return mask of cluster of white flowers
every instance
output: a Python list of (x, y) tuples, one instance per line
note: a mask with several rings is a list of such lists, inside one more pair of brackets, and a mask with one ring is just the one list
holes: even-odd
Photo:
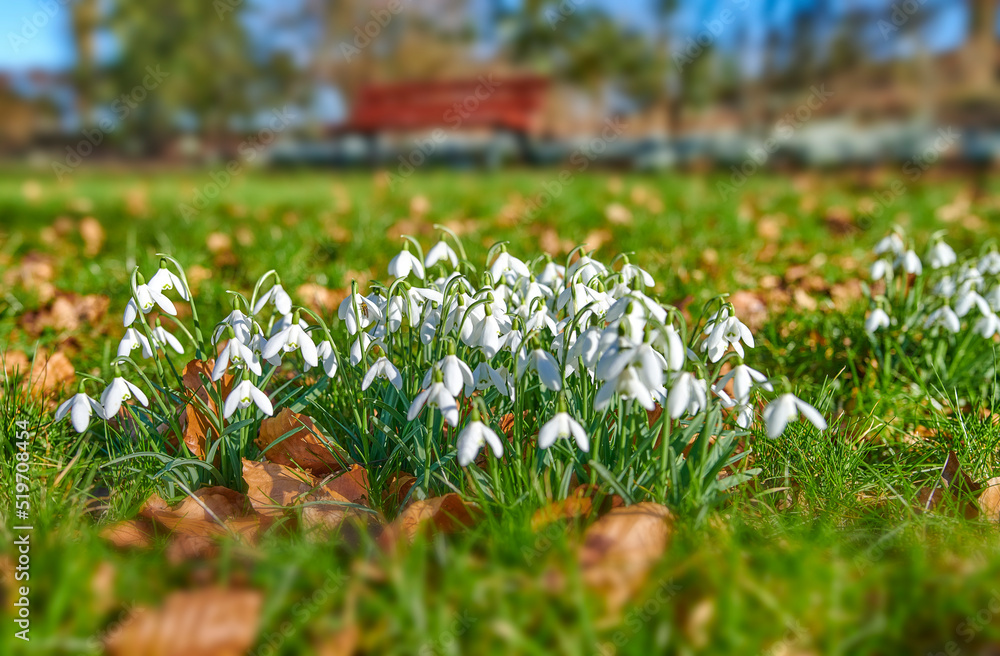
[[(1000, 255), (992, 244), (978, 256), (960, 261), (953, 248), (944, 241), (942, 233), (934, 233), (923, 261), (907, 243), (902, 229), (897, 228), (875, 245), (874, 252), (877, 257), (871, 268), (871, 280), (882, 283), (880, 293), (872, 295), (872, 306), (865, 323), (865, 330), (871, 335), (895, 325), (910, 331), (915, 325), (956, 334), (962, 330), (964, 321), (977, 334), (990, 340), (1000, 332)], [(910, 302), (915, 297), (919, 302)]]
[[(366, 296), (354, 286), (338, 308), (341, 345), (321, 317), (295, 305), (273, 271), (261, 277), (249, 302), (234, 292), (234, 309), (211, 333), (209, 350), (177, 320), (177, 324), (198, 348), (217, 353), (212, 380), (233, 372), (236, 382), (224, 403), (223, 416), (227, 421), (239, 410), (255, 407), (267, 416), (274, 413), (273, 403), (264, 390), (272, 372), (298, 353), (301, 372), (317, 368), (333, 379), (349, 365), (360, 382), (360, 394), (380, 395), (391, 384), (407, 405), (407, 420), (414, 421), (429, 409), (437, 409), (445, 423), (457, 429), (463, 421), (462, 407), (470, 408), (455, 443), (458, 463), (468, 466), (486, 444), (500, 458), (505, 444), (483, 418), (496, 415), (499, 404), (510, 410), (519, 396), (536, 389), (551, 414), (538, 429), (537, 446), (546, 450), (562, 437), (588, 453), (593, 438), (569, 409), (584, 404), (596, 414), (629, 407), (633, 401), (649, 412), (660, 406), (671, 420), (687, 419), (720, 402), (740, 428), (750, 428), (756, 415), (756, 395), (775, 391), (765, 375), (742, 361), (755, 344), (752, 333), (723, 299), (714, 300), (713, 313), (690, 339), (683, 313), (652, 298), (653, 277), (621, 254), (608, 265), (577, 249), (563, 266), (546, 256), (525, 263), (500, 244), (490, 250), (486, 269), (480, 274), (443, 239), (424, 255), (411, 253), (409, 244), (389, 262), (390, 286), (374, 285)], [(176, 315), (176, 307), (164, 293), (173, 289), (183, 300), (191, 300), (181, 267), (171, 273), (165, 260), (147, 284), (137, 272), (124, 320), (126, 332), (119, 347), (115, 378), (97, 403), (82, 391), (60, 408), (59, 419), (72, 409), (73, 426), (85, 431), (93, 411), (106, 420), (118, 414), (124, 400), (134, 397), (146, 406), (147, 396), (116, 372), (137, 348), (149, 359), (168, 347), (183, 354), (181, 342), (157, 321), (151, 326), (144, 317), (156, 307), (162, 315)], [(827, 425), (815, 408), (787, 392), (774, 399), (761, 413), (768, 436), (775, 437), (800, 413), (821, 431)]]

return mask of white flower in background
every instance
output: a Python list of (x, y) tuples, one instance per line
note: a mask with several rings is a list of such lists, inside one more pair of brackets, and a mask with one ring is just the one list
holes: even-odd
[(640, 281), (644, 287), (651, 288), (655, 286), (655, 282), (652, 276), (645, 270), (628, 262), (627, 257), (620, 271), (620, 277), (622, 282), (627, 285), (636, 279)]
[(276, 353), (272, 358), (263, 358), (263, 351), (267, 344), (267, 338), (261, 333), (254, 333), (249, 342), (249, 346), (256, 358), (267, 362), (273, 366), (281, 366), (281, 353)]
[(496, 389), (501, 395), (513, 399), (514, 397), (514, 386), (508, 382), (509, 374), (504, 367), (496, 368), (492, 367), (489, 363), (484, 361), (479, 363), (473, 371), (473, 384), (467, 385), (464, 390), (466, 396), (471, 396), (474, 391), (485, 391), (492, 387)]
[(219, 381), (230, 367), (248, 369), (258, 376), (262, 375), (262, 369), (257, 356), (252, 349), (235, 338), (230, 338), (219, 354), (212, 372), (212, 381)]
[(548, 330), (553, 335), (558, 334), (558, 328), (554, 319), (550, 316), (548, 306), (541, 305), (525, 319), (525, 331), (527, 332)]
[(124, 401), (131, 399), (133, 395), (143, 406), (148, 406), (148, 399), (139, 387), (117, 375), (103, 392), (100, 398), (100, 404), (103, 409), (101, 415), (105, 419), (109, 420), (117, 415)]
[(406, 278), (411, 272), (418, 278), (423, 279), (425, 276), (424, 266), (418, 258), (409, 251), (409, 244), (405, 244), (403, 250), (396, 255), (390, 262), (388, 266), (388, 271), (389, 275), (395, 278)]
[(513, 354), (519, 350), (523, 341), (523, 335), (521, 330), (517, 329), (513, 329), (502, 337), (500, 341), (500, 350), (504, 350)]
[(530, 272), (524, 262), (508, 253), (505, 247), (501, 247), (501, 251), (497, 255), (490, 268), (490, 274), (494, 281), (500, 281), (503, 277), (505, 273), (513, 273), (515, 276), (526, 277), (530, 276)]
[(148, 286), (152, 289), (162, 292), (168, 290), (176, 290), (183, 300), (189, 300), (189, 294), (182, 279), (168, 269), (165, 265), (161, 264), (157, 272), (149, 279)]
[(930, 314), (924, 323), (924, 328), (929, 328), (938, 326), (943, 327), (953, 333), (960, 331), (960, 322), (959, 318), (953, 310), (947, 306), (943, 306)]
[(166, 346), (170, 346), (179, 354), (184, 354), (184, 349), (181, 343), (175, 336), (164, 329), (162, 325), (158, 325), (152, 329), (153, 339), (158, 348), (165, 349)]
[(501, 458), (504, 452), (503, 443), (496, 433), (481, 421), (478, 412), (474, 411), (472, 419), (459, 434), (457, 439), (458, 461), (459, 465), (464, 467), (473, 462), (484, 445), (488, 443), (496, 458)]
[(919, 275), (923, 272), (922, 263), (918, 255), (911, 249), (907, 251), (897, 259), (896, 265), (901, 267), (903, 271), (909, 274)]
[(516, 365), (517, 378), (521, 379), (526, 372), (532, 370), (536, 371), (543, 386), (550, 391), (559, 391), (561, 387), (561, 378), (558, 363), (552, 355), (540, 348), (529, 349), (523, 348), (518, 353)]
[(361, 332), (350, 347), (350, 362), (352, 366), (356, 366), (363, 360), (364, 353), (368, 351), (369, 347), (374, 340), (377, 344), (381, 344), (380, 340), (375, 340), (367, 333)]
[(565, 280), (566, 274), (565, 267), (552, 261), (548, 261), (543, 269), (542, 273), (537, 278), (538, 282), (554, 291), (561, 286)]
[(81, 391), (63, 403), (58, 408), (55, 415), (55, 421), (61, 421), (69, 412), (71, 419), (71, 424), (78, 433), (86, 432), (94, 411), (100, 417), (104, 417), (104, 410), (99, 403)]
[(865, 331), (870, 334), (872, 334), (883, 328), (886, 328), (890, 326), (891, 320), (888, 314), (881, 308), (876, 307), (871, 312), (865, 322)]
[(601, 347), (601, 341), (602, 331), (596, 327), (592, 326), (580, 333), (571, 346), (569, 351), (569, 355), (572, 360), (582, 359), (585, 367), (589, 369), (594, 369), (599, 361), (602, 354)]
[(441, 308), (435, 305), (429, 308), (425, 313), (420, 326), (420, 338), (422, 343), (426, 345), (432, 341), (439, 327), (441, 319)]
[(533, 302), (538, 299), (545, 303), (554, 296), (553, 290), (549, 287), (539, 282), (533, 278), (534, 277), (523, 279), (517, 298), (520, 307), (528, 308), (525, 313), (529, 312)]
[(991, 250), (979, 258), (978, 265), (978, 270), (983, 274), (995, 275), (1000, 274), (1000, 254), (995, 250)]
[(764, 408), (763, 415), (768, 437), (775, 438), (781, 435), (789, 422), (797, 419), (800, 413), (821, 432), (827, 428), (827, 423), (820, 413), (811, 405), (803, 401), (789, 392), (778, 397)]
[(898, 233), (893, 232), (880, 240), (875, 246), (874, 251), (875, 255), (880, 255), (889, 252), (897, 256), (903, 253), (905, 246), (902, 238)]
[(718, 387), (724, 387), (731, 379), (733, 383), (733, 391), (734, 397), (739, 404), (746, 404), (750, 397), (750, 392), (755, 385), (769, 392), (774, 390), (763, 373), (745, 364), (739, 364), (734, 367), (718, 381)]
[(238, 309), (234, 309), (224, 320), (217, 325), (213, 332), (212, 339), (212, 344), (217, 344), (228, 326), (232, 328), (237, 339), (244, 343), (249, 344), (251, 340), (251, 335), (253, 327), (253, 321)]
[(615, 393), (619, 394), (623, 400), (635, 400), (647, 410), (653, 410), (655, 406), (654, 392), (658, 391), (657, 387), (650, 386), (646, 380), (639, 376), (636, 368), (627, 365), (617, 377), (607, 380), (595, 396), (594, 407), (595, 411), (602, 411), (609, 405)]
[(718, 362), (723, 356), (731, 345), (740, 357), (744, 357), (743, 344), (752, 349), (755, 344), (751, 331), (735, 316), (728, 316), (719, 320), (712, 327), (711, 332), (703, 343), (702, 350), (707, 350), (711, 361)]
[(457, 268), (458, 264), (458, 257), (454, 250), (442, 239), (429, 249), (425, 257), (424, 264), (426, 268), (430, 268), (439, 262), (445, 260), (449, 262), (452, 268)]
[(945, 298), (950, 298), (957, 292), (957, 285), (952, 277), (947, 275), (940, 278), (933, 290), (935, 295)]
[[(338, 309), (338, 316), (340, 320), (344, 321), (349, 333), (353, 335), (357, 333), (359, 329), (363, 329), (375, 322), (381, 321), (383, 317), (382, 312), (373, 301), (357, 293), (353, 293), (347, 296), (341, 303)], [(354, 309), (356, 303), (358, 310), (357, 316)]]
[(974, 305), (976, 306), (983, 315), (993, 313), (987, 300), (972, 288), (968, 288), (958, 294), (954, 302), (954, 308), (955, 314), (959, 317), (963, 317), (967, 315)]
[(949, 266), (953, 264), (958, 260), (954, 250), (947, 244), (944, 241), (938, 240), (930, 247), (927, 259), (930, 265), (933, 269), (937, 269)]
[(667, 410), (670, 418), (677, 419), (684, 415), (695, 415), (707, 406), (707, 386), (704, 380), (699, 379), (689, 372), (681, 372), (674, 380), (667, 399)]
[(143, 358), (149, 358), (153, 357), (153, 351), (147, 337), (138, 330), (130, 327), (126, 331), (118, 346), (117, 353), (117, 357), (131, 357), (131, 352), (137, 348), (141, 347)]
[(153, 308), (158, 306), (164, 313), (175, 316), (176, 310), (172, 302), (161, 291), (146, 284), (137, 284), (135, 296), (129, 300), (124, 313), (123, 326), (127, 327), (132, 325), (136, 319), (140, 310), (144, 314), (148, 314)]
[(431, 383), (429, 387), (418, 394), (411, 405), (406, 418), (411, 421), (417, 417), (425, 406), (439, 409), (446, 422), (453, 427), (457, 426), (459, 421), (459, 410), (454, 397), (441, 381)]
[(487, 357), (491, 358), (499, 351), (500, 347), (501, 327), (490, 310), (487, 314), (475, 327), (469, 339), (465, 343), (471, 347), (479, 347)]
[(361, 389), (366, 391), (377, 378), (383, 378), (389, 381), (397, 390), (401, 390), (403, 382), (400, 372), (385, 356), (378, 358), (369, 369), (364, 376)]
[(887, 277), (891, 272), (892, 268), (890, 262), (880, 258), (873, 263), (870, 270), (870, 274), (873, 281), (877, 281)]
[[(317, 347), (317, 357), (329, 379), (335, 377), (338, 369), (338, 358), (329, 340), (323, 340)], [(307, 362), (304, 366), (304, 370), (308, 372), (311, 367)]]
[(977, 322), (974, 327), (975, 332), (984, 338), (989, 339), (993, 338), (1000, 330), (1000, 319), (992, 312), (982, 316)]
[(301, 322), (293, 319), (292, 323), (269, 339), (262, 352), (262, 358), (269, 359), (282, 352), (287, 353), (300, 350), (305, 362), (312, 366), (318, 366), (318, 357), (316, 347), (312, 339), (304, 329)]
[(985, 297), (991, 308), (994, 312), (1000, 311), (1000, 285), (996, 285), (989, 290)]
[(224, 404), (224, 418), (229, 419), (237, 409), (244, 409), (252, 405), (256, 405), (264, 414), (269, 416), (273, 415), (273, 407), (271, 402), (266, 395), (248, 380), (244, 380), (235, 387), (227, 398)]
[(658, 347), (665, 357), (668, 371), (676, 372), (681, 370), (686, 360), (687, 350), (679, 333), (673, 325), (665, 325), (662, 330), (657, 332), (654, 336), (654, 345)]
[(583, 427), (564, 409), (566, 405), (562, 404), (563, 409), (559, 411), (547, 422), (540, 428), (538, 438), (538, 446), (542, 449), (547, 449), (553, 445), (557, 439), (568, 439), (572, 437), (581, 451), (589, 453), (589, 438)]
[(570, 265), (566, 272), (567, 278), (571, 280), (580, 280), (585, 284), (590, 282), (593, 278), (604, 275), (607, 271), (606, 265), (586, 255), (581, 255), (577, 260)]
[(471, 386), (475, 384), (475, 379), (469, 366), (452, 353), (446, 356), (427, 372), (422, 382), (422, 387), (428, 387), (435, 371), (440, 371), (443, 378), (442, 382), (453, 396), (458, 396), (465, 386)]
[(280, 283), (276, 283), (264, 294), (258, 299), (252, 310), (252, 314), (259, 314), (268, 303), (272, 303), (278, 313), (285, 315), (291, 313), (292, 303), (291, 298), (283, 288)]

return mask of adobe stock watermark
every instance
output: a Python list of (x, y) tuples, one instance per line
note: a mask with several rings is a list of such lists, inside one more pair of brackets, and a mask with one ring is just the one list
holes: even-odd
[(231, 184), (233, 180), (244, 172), (246, 165), (256, 160), (263, 149), (270, 145), (279, 134), (298, 116), (286, 105), (281, 109), (272, 109), (268, 124), (253, 135), (243, 140), (237, 147), (238, 156), (232, 159), (223, 166), (208, 173), (211, 181), (196, 189), (188, 202), (182, 202), (177, 205), (178, 212), (184, 219), (190, 219), (209, 206), (210, 202), (215, 199)]
[(772, 645), (761, 652), (761, 656), (782, 656), (791, 652), (793, 647), (802, 645), (808, 636), (808, 634), (804, 627), (796, 620), (793, 619), (786, 622), (786, 630), (782, 637)]
[(744, 12), (750, 5), (750, 0), (733, 0), (732, 4), (736, 10), (725, 8), (714, 17), (703, 21), (701, 28), (696, 34), (688, 36), (682, 43), (680, 49), (673, 52), (671, 58), (676, 68), (680, 70), (697, 60), (706, 50), (715, 44), (717, 40), (737, 18), (737, 12)]
[(616, 118), (607, 118), (604, 122), (601, 132), (571, 154), (569, 158), (569, 166), (561, 170), (554, 179), (548, 180), (542, 183), (542, 189), (526, 201), (522, 214), (522, 219), (531, 219), (540, 211), (546, 208), (563, 193), (564, 189), (572, 185), (575, 181), (577, 175), (586, 171), (593, 162), (606, 152), (608, 146), (619, 138), (625, 129), (625, 124)]
[(915, 183), (951, 149), (961, 137), (960, 133), (953, 127), (949, 126), (938, 129), (932, 142), (922, 151), (916, 154), (904, 163), (901, 169), (902, 177), (896, 177), (882, 190), (867, 198), (867, 206), (858, 213), (857, 226), (863, 230), (869, 229), (877, 218), (882, 216), (909, 191), (910, 186)]
[(32, 39), (48, 26), (61, 9), (70, 4), (71, 0), (42, 0), (37, 3), (39, 10), (23, 17), (19, 31), (8, 31), (7, 36), (8, 43), (12, 49), (16, 53)]
[[(329, 600), (330, 596), (342, 588), (349, 580), (348, 574), (340, 570), (330, 569), (327, 573), (326, 583), (321, 587), (315, 590), (305, 599), (298, 602), (292, 607), (291, 612), (299, 626), (305, 626), (324, 604)], [(260, 646), (256, 650), (249, 652), (248, 656), (273, 656), (283, 652), (282, 647), (287, 640), (295, 634), (295, 626), (290, 620), (286, 620), (272, 632), (265, 635), (261, 635), (259, 639)]]
[(127, 92), (123, 93), (110, 104), (110, 108), (115, 118), (105, 116), (99, 119), (96, 126), (84, 129), (82, 133), (83, 139), (73, 146), (66, 146), (65, 155), (61, 161), (52, 161), (51, 167), (58, 180), (62, 181), (76, 170), (86, 158), (90, 156), (103, 141), (108, 133), (113, 132), (117, 125), (126, 120), (129, 116), (170, 74), (161, 70), (160, 65), (146, 67), (146, 73), (141, 82)]
[(891, 5), (891, 9), (888, 20), (884, 19), (879, 19), (877, 23), (877, 27), (884, 41), (888, 41), (890, 37), (899, 31), (914, 15), (920, 11), (925, 4), (927, 0), (905, 0), (902, 2), (897, 2)]
[(467, 633), (472, 626), (479, 620), (468, 613), (468, 609), (463, 609), (451, 622), (448, 627), (431, 642), (423, 644), (417, 652), (418, 656), (442, 656), (456, 652), (455, 644), (458, 639)]
[(806, 123), (812, 118), (813, 112), (821, 108), (828, 100), (834, 96), (834, 92), (826, 90), (825, 84), (811, 86), (810, 95), (794, 110), (786, 113), (776, 124), (772, 135), (760, 145), (749, 149), (742, 163), (729, 167), (732, 172), (728, 182), (718, 181), (716, 189), (726, 200), (741, 187), (766, 164), (781, 145), (786, 142)]
[(339, 48), (345, 60), (349, 62), (371, 44), (389, 24), (395, 16), (399, 14), (409, 0), (388, 0), (384, 8), (375, 8), (370, 10), (371, 19), (361, 25), (356, 25), (353, 30), (354, 38), (352, 42), (340, 41)]
[(31, 466), (30, 443), (33, 439), (27, 420), (16, 420), (13, 444), (16, 449), (14, 467), (15, 475), (14, 488), (10, 496), (14, 499), (14, 511), (11, 517), (17, 525), (12, 527), (14, 548), (12, 552), (16, 557), (13, 576), (15, 584), (11, 586), (11, 594), (13, 598), (15, 637), (26, 642), (30, 641), (31, 592), (30, 587), (31, 539), (32, 525), (30, 496)]
[(549, 25), (552, 30), (556, 30), (560, 24), (567, 19), (589, 0), (561, 0), (556, 7), (547, 7), (544, 12), (544, 16)]
[[(493, 74), (478, 77), (478, 85), (464, 98), (455, 102), (442, 116), (442, 120), (448, 124), (448, 131), (454, 131), (458, 129), (488, 101), (503, 83), (495, 79)], [(388, 183), (390, 190), (394, 190), (398, 184), (412, 175), (416, 170), (426, 163), (433, 154), (448, 138), (447, 132), (441, 128), (435, 128), (425, 139), (416, 139), (416, 145), (408, 153), (397, 155), (398, 163), (395, 173), (388, 174)]]
[(622, 623), (622, 627), (613, 634), (610, 639), (597, 645), (596, 652), (599, 656), (613, 656), (622, 648), (654, 618), (662, 616), (666, 605), (678, 595), (682, 588), (671, 579), (661, 583), (650, 597), (641, 605), (631, 609), (625, 616)]
[(974, 614), (963, 619), (955, 628), (956, 640), (950, 640), (944, 644), (942, 650), (934, 652), (928, 651), (926, 656), (958, 656), (964, 653), (963, 645), (968, 645), (987, 627), (991, 625), (1000, 614), (1000, 591), (994, 587), (991, 591), (991, 596), (983, 607)]

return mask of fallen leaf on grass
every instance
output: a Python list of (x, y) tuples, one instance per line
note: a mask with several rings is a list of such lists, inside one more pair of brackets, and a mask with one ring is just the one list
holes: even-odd
[(619, 495), (605, 495), (597, 485), (578, 485), (565, 499), (552, 502), (546, 506), (535, 511), (531, 521), (532, 530), (539, 531), (553, 522), (565, 519), (570, 520), (589, 516), (595, 511), (600, 514), (625, 505)]
[(48, 356), (43, 352), (39, 351), (36, 355), (32, 365), (30, 379), (28, 384), (31, 392), (35, 394), (41, 394), (61, 390), (73, 381), (75, 377), (75, 369), (66, 356), (61, 351)]
[(333, 475), (321, 483), (322, 488), (335, 492), (356, 504), (364, 504), (368, 503), (369, 485), (366, 469), (360, 465), (353, 465), (349, 470)]
[(973, 518), (979, 513), (972, 499), (981, 487), (974, 483), (962, 469), (955, 451), (949, 451), (939, 477), (932, 486), (922, 488), (918, 491), (917, 498), (919, 504), (918, 511), (927, 512), (944, 509), (950, 504), (960, 503), (965, 518)]
[(156, 610), (140, 606), (105, 639), (105, 647), (109, 656), (238, 656), (246, 653), (252, 646), (256, 638), (263, 596), (259, 591), (211, 588), (202, 590), (173, 592), (169, 595), (162, 607)]
[(248, 487), (247, 495), (256, 512), (264, 517), (275, 518), (284, 514), (285, 508), (294, 505), (300, 497), (305, 496), (315, 486), (309, 475), (280, 464), (243, 459), (243, 477)]
[(314, 283), (307, 283), (298, 287), (296, 291), (296, 295), (306, 306), (323, 314), (329, 314), (337, 310), (340, 304), (349, 294), (349, 288), (343, 289), (333, 290)]
[(105, 232), (100, 223), (94, 217), (88, 216), (81, 220), (79, 227), (80, 235), (84, 242), (84, 254), (89, 257), (94, 257), (99, 253), (103, 245), (105, 238)]
[(1000, 477), (990, 478), (985, 484), (983, 491), (978, 500), (979, 508), (985, 519), (995, 523), (1000, 522)]
[(609, 610), (613, 612), (619, 610), (643, 584), (649, 571), (665, 552), (670, 534), (672, 515), (666, 507), (655, 503), (645, 502), (630, 506), (613, 509), (587, 529), (578, 557), (582, 569), (584, 583), (604, 596)]
[(271, 462), (292, 467), (297, 466), (307, 470), (317, 476), (324, 476), (342, 469), (340, 463), (346, 461), (346, 454), (322, 434), (310, 417), (295, 412), (285, 407), (277, 416), (265, 419), (262, 423), (255, 444), (264, 451), (265, 457)]
[(379, 544), (385, 549), (390, 549), (401, 540), (411, 543), (421, 531), (427, 530), (432, 532), (453, 533), (474, 524), (482, 512), (479, 508), (467, 503), (456, 493), (449, 493), (442, 496), (416, 501), (407, 507), (385, 530), (379, 538)]
[(21, 326), (31, 335), (38, 336), (47, 328), (62, 332), (72, 332), (80, 330), (84, 325), (93, 328), (99, 321), (106, 316), (110, 301), (108, 297), (100, 295), (88, 295), (82, 296), (72, 293), (58, 292), (54, 299), (45, 307), (24, 313), (19, 320)]
[(155, 529), (151, 521), (143, 517), (125, 520), (107, 526), (100, 533), (101, 537), (108, 541), (115, 547), (121, 549), (143, 549), (152, 547), (155, 535)]

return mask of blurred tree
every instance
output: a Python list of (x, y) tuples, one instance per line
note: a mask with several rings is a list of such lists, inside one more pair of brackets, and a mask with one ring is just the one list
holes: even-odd
[(78, 0), (71, 5), (71, 27), (75, 52), (76, 66), (74, 73), (74, 79), (76, 110), (82, 124), (86, 126), (93, 122), (93, 95), (95, 76), (94, 42), (99, 20), (98, 0)]

